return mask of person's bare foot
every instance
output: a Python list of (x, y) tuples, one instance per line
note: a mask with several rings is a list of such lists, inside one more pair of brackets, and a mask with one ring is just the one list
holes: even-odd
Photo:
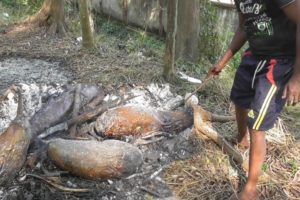
[(256, 186), (252, 187), (247, 187), (247, 185), (241, 193), (240, 192), (238, 196), (239, 200), (256, 200), (257, 198), (257, 191)]
[(238, 147), (242, 149), (243, 150), (249, 149), (250, 145), (249, 141), (247, 136), (242, 137), (242, 138), (238, 136), (237, 139), (237, 143)]
[(257, 198), (257, 191), (256, 187), (248, 187), (246, 186), (242, 192), (236, 195), (237, 194), (233, 194), (228, 200), (256, 200)]
[(238, 138), (232, 138), (228, 140), (232, 145), (236, 145), (240, 150), (245, 151), (248, 149), (249, 149), (250, 145), (250, 144), (247, 137), (242, 138), (236, 137)]

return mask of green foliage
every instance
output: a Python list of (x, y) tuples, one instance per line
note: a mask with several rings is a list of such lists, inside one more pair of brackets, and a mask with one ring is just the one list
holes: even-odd
[[(222, 21), (220, 13), (222, 8), (220, 8), (212, 4), (210, 0), (201, 0), (200, 15), (200, 22), (201, 26), (200, 35), (200, 44), (201, 60), (207, 60), (211, 62), (211, 63), (215, 63), (226, 50), (234, 34), (234, 30), (227, 27), (223, 27), (224, 25), (219, 23)], [(240, 59), (240, 55), (238, 55), (233, 58), (229, 64), (230, 66), (234, 66), (235, 68), (239, 65)], [(233, 12), (233, 10), (229, 10), (228, 13)]]
[(98, 17), (96, 17), (96, 30), (97, 30), (101, 31), (99, 32), (105, 34), (106, 38), (104, 38), (113, 41), (111, 42), (122, 40), (124, 45), (129, 53), (135, 53), (141, 51), (146, 51), (149, 53), (158, 55), (162, 56), (164, 52), (165, 45), (163, 40), (155, 36), (149, 34), (142, 30), (138, 29), (131, 30), (131, 28), (126, 28), (123, 24), (106, 19)]
[[(223, 27), (221, 16), (219, 12), (221, 12), (223, 8), (218, 7), (212, 4), (210, 0), (202, 0), (200, 4), (200, 39), (199, 43), (200, 51), (200, 59), (198, 64), (193, 64), (181, 62), (182, 61), (177, 62), (177, 66), (179, 70), (184, 72), (194, 77), (203, 79), (206, 75), (210, 67), (215, 64), (227, 49), (232, 38), (234, 34), (233, 30), (228, 27)], [(237, 53), (230, 61), (227, 66), (223, 71), (218, 78), (219, 81), (222, 82), (222, 88), (226, 91), (230, 90), (234, 75), (236, 70), (240, 63), (241, 59), (241, 53)], [(233, 17), (230, 12), (235, 12), (229, 10), (228, 13), (230, 17)]]
[[(37, 11), (41, 6), (43, 2), (43, 0), (0, 0), (0, 25), (12, 23), (17, 22), (24, 19), (29, 15), (31, 15)], [(10, 17), (1, 17), (4, 13)]]
[(219, 37), (215, 27), (217, 22), (217, 11), (216, 7), (212, 6), (210, 0), (204, 0), (201, 2), (200, 11), (200, 22), (201, 26), (200, 33), (200, 46), (201, 58), (204, 58), (210, 60), (211, 62), (215, 62), (216, 58), (215, 54), (218, 47), (218, 39)]
[(268, 171), (269, 167), (270, 166), (266, 163), (263, 163), (262, 167), (262, 171), (266, 173)]
[(12, 0), (1, 0), (3, 5), (6, 6), (11, 6), (12, 7), (14, 5), (14, 1)]
[(200, 78), (199, 76), (207, 73), (207, 67), (205, 67), (206, 65), (205, 66), (204, 62), (193, 64), (195, 63), (188, 63), (181, 60), (180, 60), (176, 62), (176, 65), (179, 70), (180, 71), (181, 71), (188, 74), (192, 72), (194, 75), (192, 76), (196, 76), (195, 75), (199, 78)]
[(43, 1), (44, 0), (1, 0), (1, 1), (3, 5), (4, 6), (12, 8), (26, 8), (28, 10), (33, 9), (37, 9), (35, 8), (40, 7)]
[(295, 106), (293, 106), (285, 107), (285, 110), (287, 113), (296, 117), (300, 116), (300, 104), (299, 104)]
[(100, 29), (103, 33), (117, 37), (119, 37), (121, 39), (126, 38), (128, 36), (128, 32), (122, 25), (117, 23), (118, 22), (111, 22), (113, 21), (102, 19), (104, 18), (97, 17), (96, 19), (96, 23), (99, 27)]
[(164, 41), (160, 40), (157, 38), (153, 36), (147, 35), (145, 32), (141, 31), (140, 32), (134, 33), (129, 34), (127, 45), (130, 52), (134, 52), (134, 51), (143, 49), (150, 50), (157, 53), (157, 54), (162, 55), (164, 51)]
[(292, 174), (295, 176), (298, 171), (300, 168), (300, 167), (298, 167), (296, 160), (292, 160), (290, 163), (292, 170)]

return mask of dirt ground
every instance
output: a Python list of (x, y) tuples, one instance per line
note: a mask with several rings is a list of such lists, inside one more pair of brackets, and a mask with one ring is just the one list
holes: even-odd
[[(58, 38), (45, 35), (45, 30), (37, 29), (29, 29), (25, 26), (12, 26), (4, 28), (6, 34), (2, 34), (0, 38), (1, 45), (0, 51), (1, 59), (11, 57), (35, 59), (40, 59), (53, 62), (58, 62), (62, 68), (73, 72), (74, 76), (74, 81), (79, 82), (86, 82), (101, 83), (107, 85), (113, 85), (121, 82), (134, 83), (138, 81), (145, 83), (149, 83), (161, 73), (162, 69), (162, 65), (161, 58), (141, 46), (136, 52), (132, 53), (130, 51), (122, 39), (112, 37), (107, 40), (104, 39), (98, 42), (96, 49), (92, 53), (88, 54), (81, 50), (81, 44), (75, 36), (70, 35), (64, 38)], [(148, 77), (144, 76), (147, 71)]]
[[(0, 61), (9, 62), (13, 58), (20, 68), (29, 60), (36, 61), (36, 68), (40, 68), (36, 72), (37, 78), (27, 79), (27, 83), (36, 82), (44, 67), (49, 67), (53, 68), (55, 76), (51, 77), (43, 73), (44, 81), (67, 83), (81, 82), (86, 83), (98, 83), (109, 89), (118, 87), (122, 85), (147, 85), (153, 82), (164, 82), (160, 77), (163, 65), (162, 56), (142, 46), (134, 53), (121, 37), (108, 40), (99, 40), (96, 50), (89, 54), (81, 50), (81, 45), (76, 36), (71, 34), (65, 38), (48, 37), (43, 29), (29, 29), (25, 26), (19, 25), (13, 25), (6, 27), (1, 27), (0, 42)], [(239, 167), (234, 165), (228, 157), (212, 142), (194, 140), (191, 144), (196, 145), (197, 150), (193, 149), (192, 154), (188, 157), (181, 158), (177, 161), (163, 168), (164, 174), (164, 180), (155, 180), (165, 183), (170, 187), (164, 188), (166, 184), (161, 184), (164, 198), (174, 193), (180, 199), (227, 199), (234, 191), (238, 191), (245, 182), (245, 173)], [(270, 176), (267, 180), (260, 183), (260, 199), (299, 199), (300, 191), (300, 161), (299, 157), (300, 145), (299, 139), (300, 119), (300, 111), (287, 109), (282, 116), (287, 128), (283, 129), (288, 133), (286, 142), (280, 145), (270, 144), (268, 148), (268, 156), (263, 170)], [(139, 184), (144, 184), (143, 176), (137, 179), (121, 182), (117, 180), (98, 182), (87, 181), (66, 175), (62, 179), (66, 185), (83, 187), (96, 188), (96, 192), (85, 194), (73, 194), (61, 192), (52, 188), (42, 181), (31, 178), (21, 183), (21, 185), (9, 188), (9, 199), (99, 199), (158, 199), (156, 192), (135, 190), (130, 190)], [(210, 84), (200, 95), (200, 103), (207, 109), (213, 112), (231, 114), (231, 108), (227, 93), (223, 91), (222, 84), (217, 81)], [(20, 77), (27, 78), (25, 66), (23, 76), (17, 74), (17, 69), (13, 69), (14, 73), (10, 74), (12, 69), (4, 69), (0, 68), (1, 76), (0, 92), (15, 81), (20, 80)], [(236, 132), (235, 123), (229, 123), (222, 126), (218, 126), (218, 130), (231, 138)], [(171, 86), (174, 91), (182, 91), (182, 84)], [(157, 159), (159, 155), (151, 154), (149, 160)], [(156, 183), (147, 181), (147, 189)], [(152, 166), (159, 171), (162, 164)], [(54, 169), (50, 164), (46, 164), (49, 170)], [(138, 193), (133, 196), (128, 193)], [(111, 189), (110, 185), (114, 185), (114, 189)], [(16, 77), (11, 80), (11, 76)]]
[[(77, 41), (75, 36), (69, 36), (65, 38), (47, 37), (43, 29), (29, 29), (20, 25), (11, 25), (13, 26), (3, 27), (0, 37), (0, 67), (1, 77), (0, 91), (3, 92), (14, 83), (58, 85), (58, 84), (89, 83), (98, 84), (102, 86), (107, 90), (113, 90), (124, 85), (130, 87), (141, 86), (145, 86), (151, 83), (155, 79), (157, 81), (162, 68), (161, 59), (148, 52), (142, 47), (132, 54), (123, 45), (124, 41), (120, 40), (99, 43), (95, 51), (91, 53), (86, 53), (81, 50), (81, 43)], [(188, 145), (187, 137), (180, 137), (162, 141), (143, 150), (145, 163), (139, 173), (129, 179), (94, 181), (89, 181), (78, 178), (68, 174), (62, 174), (59, 179), (59, 183), (69, 187), (93, 189), (87, 193), (71, 193), (55, 189), (42, 180), (29, 174), (36, 174), (40, 175), (45, 174), (45, 169), (48, 171), (59, 171), (48, 159), (42, 163), (38, 163), (33, 169), (26, 167), (22, 169), (17, 180), (6, 188), (0, 188), (0, 200), (23, 199), (29, 200), (36, 199), (101, 199), (105, 200), (112, 199), (169, 199), (173, 196), (172, 192), (163, 180), (159, 178), (163, 171), (170, 162), (177, 157), (183, 158), (187, 158), (193, 150), (187, 150), (194, 147)], [(182, 150), (176, 143), (180, 144), (187, 141), (186, 148)], [(171, 150), (166, 146), (172, 146)]]

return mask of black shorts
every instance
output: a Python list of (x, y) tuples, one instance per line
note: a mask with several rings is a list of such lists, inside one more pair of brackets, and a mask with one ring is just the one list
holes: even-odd
[(295, 57), (279, 58), (267, 58), (255, 56), (249, 51), (246, 51), (243, 57), (240, 65), (236, 73), (231, 93), (231, 100), (237, 105), (244, 108), (249, 109), (248, 116), (248, 128), (261, 131), (266, 131), (273, 128), (274, 124), (286, 101), (287, 100), (282, 98), (284, 87), (288, 81), (292, 74), (295, 61)]

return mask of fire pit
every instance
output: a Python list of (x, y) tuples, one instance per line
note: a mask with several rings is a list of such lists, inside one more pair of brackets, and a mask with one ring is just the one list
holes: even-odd
[[(23, 98), (22, 103), (24, 110), (23, 115), (29, 122), (29, 127), (24, 128), (30, 132), (31, 144), (29, 149), (24, 167), (16, 175), (16, 179), (4, 185), (0, 192), (0, 199), (24, 198), (29, 199), (56, 199), (65, 198), (76, 199), (80, 198), (85, 199), (147, 199), (148, 195), (158, 198), (165, 198), (173, 196), (162, 177), (162, 172), (172, 160), (189, 158), (195, 150), (195, 145), (191, 139), (192, 133), (191, 129), (193, 120), (192, 114), (183, 107), (183, 97), (172, 93), (168, 85), (159, 85), (153, 84), (146, 87), (133, 87), (125, 86), (114, 91), (108, 92), (97, 86), (84, 84), (72, 85), (18, 84)], [(82, 170), (89, 162), (90, 158), (96, 149), (90, 146), (101, 145), (101, 141), (110, 141), (114, 138), (123, 141), (130, 146), (124, 148), (122, 155), (127, 152), (137, 152), (129, 154), (136, 155), (134, 159), (142, 159), (141, 161), (131, 160), (119, 162), (124, 156), (114, 158), (118, 164), (114, 165), (112, 160), (107, 161), (109, 168), (119, 171), (118, 175), (108, 172), (102, 176), (102, 172), (89, 177), (90, 172)], [(1, 120), (0, 129), (2, 134), (10, 125), (12, 120), (16, 117), (19, 99), (12, 86), (4, 95), (0, 103), (0, 114)], [(80, 144), (80, 142), (85, 145), (87, 141), (95, 141), (87, 147), (86, 155), (79, 160), (71, 161), (79, 156), (72, 156), (76, 152), (80, 154), (85, 147)], [(97, 159), (105, 162), (106, 154), (111, 158), (115, 151), (108, 153), (109, 149), (103, 152), (100, 148)], [(76, 149), (68, 158), (72, 160), (67, 162), (61, 150), (69, 151), (81, 145), (80, 149)], [(95, 122), (101, 120), (107, 129), (100, 130)], [(139, 114), (137, 118), (130, 116), (133, 110)], [(112, 131), (119, 132), (117, 136), (105, 133)], [(63, 142), (55, 143), (58, 138), (64, 138)], [(129, 173), (122, 174), (126, 165)], [(131, 126), (123, 126), (129, 122), (134, 124)], [(75, 146), (68, 149), (63, 148), (75, 144)], [(129, 134), (128, 129), (136, 134)], [(125, 116), (128, 121), (121, 120)], [(105, 169), (106, 165), (99, 164)], [(120, 112), (114, 113), (117, 108)], [(52, 192), (56, 189), (61, 192)], [(59, 160), (66, 161), (62, 164)], [(74, 169), (79, 166), (80, 170)]]

